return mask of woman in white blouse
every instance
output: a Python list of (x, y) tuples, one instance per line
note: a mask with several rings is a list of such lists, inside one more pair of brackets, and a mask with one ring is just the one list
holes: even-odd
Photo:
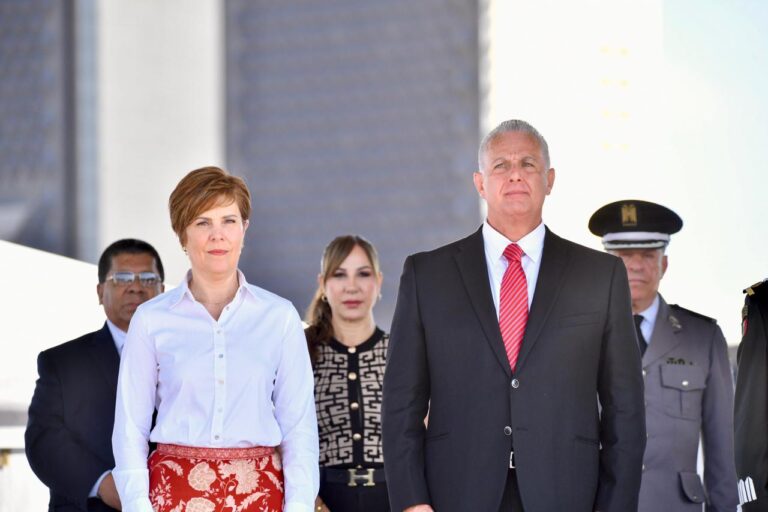
[[(290, 302), (247, 282), (237, 267), (250, 214), (250, 195), (243, 180), (213, 166), (192, 171), (180, 181), (168, 200), (172, 225), (192, 266), (180, 286), (139, 307), (131, 322), (121, 360), (113, 440), (116, 467), (113, 473), (125, 512), (311, 511), (318, 488), (318, 444), (313, 389), (313, 377), (300, 318)], [(159, 446), (148, 459), (148, 440)], [(151, 418), (157, 408), (154, 427)]]

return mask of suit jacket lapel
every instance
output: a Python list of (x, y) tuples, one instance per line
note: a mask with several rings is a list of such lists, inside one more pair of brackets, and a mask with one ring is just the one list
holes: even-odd
[(567, 245), (563, 243), (561, 238), (554, 234), (547, 228), (545, 236), (541, 263), (527, 324), (526, 329), (516, 367), (517, 371), (524, 366), (527, 356), (538, 339), (561, 289), (561, 283), (570, 258), (569, 249)]
[(94, 362), (114, 393), (116, 393), (119, 367), (119, 355), (112, 336), (106, 323), (105, 323), (102, 329), (96, 332), (91, 341), (91, 349), (89, 353), (94, 360)]
[(481, 228), (476, 233), (465, 239), (455, 257), (459, 271), (476, 315), (479, 320), (486, 339), (505, 372), (511, 377), (511, 371), (501, 335), (495, 308), (492, 297), (489, 280)]
[(674, 315), (665, 300), (659, 294), (660, 302), (656, 320), (649, 345), (642, 359), (643, 368), (664, 356), (676, 347), (682, 341), (676, 335), (682, 328), (680, 322)]

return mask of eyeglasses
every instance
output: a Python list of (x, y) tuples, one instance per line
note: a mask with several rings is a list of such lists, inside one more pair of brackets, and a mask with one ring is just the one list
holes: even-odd
[(141, 272), (137, 273), (129, 272), (115, 272), (114, 274), (106, 278), (106, 280), (111, 280), (115, 286), (125, 287), (134, 283), (137, 278), (143, 287), (151, 287), (162, 283), (161, 279), (155, 272)]

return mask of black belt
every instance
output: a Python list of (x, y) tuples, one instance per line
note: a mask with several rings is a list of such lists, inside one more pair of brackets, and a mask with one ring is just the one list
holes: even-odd
[(351, 487), (355, 487), (359, 485), (366, 487), (375, 486), (376, 483), (383, 483), (386, 481), (384, 468), (351, 468), (347, 469), (329, 468), (320, 468), (320, 477), (321, 481), (326, 483), (345, 484)]

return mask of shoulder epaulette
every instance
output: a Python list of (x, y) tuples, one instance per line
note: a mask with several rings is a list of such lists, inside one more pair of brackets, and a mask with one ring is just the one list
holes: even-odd
[(712, 323), (717, 323), (717, 320), (713, 318), (696, 312), (683, 307), (677, 304), (670, 304), (669, 307), (676, 310), (682, 311), (695, 317), (708, 321)]
[(758, 290), (762, 292), (768, 288), (768, 286), (766, 287), (761, 287), (764, 283), (768, 282), (768, 279), (764, 279), (766, 280), (760, 281), (743, 290), (743, 293), (745, 293), (750, 296), (754, 295)]

